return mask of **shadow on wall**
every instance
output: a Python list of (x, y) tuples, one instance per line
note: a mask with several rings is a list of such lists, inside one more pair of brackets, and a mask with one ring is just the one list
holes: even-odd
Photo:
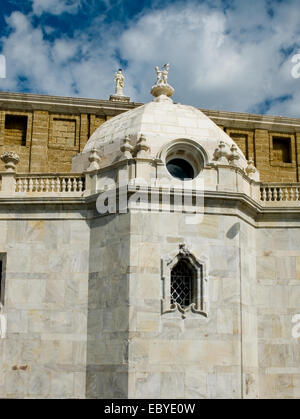
[(233, 239), (237, 236), (240, 231), (240, 223), (238, 222), (236, 223), (230, 228), (226, 234), (226, 237), (231, 240), (232, 239)]

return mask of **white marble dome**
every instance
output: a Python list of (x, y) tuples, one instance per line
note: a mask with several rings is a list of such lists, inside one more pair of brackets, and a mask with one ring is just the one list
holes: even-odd
[[(96, 130), (90, 138), (85, 146), (82, 154), (90, 153), (93, 148), (97, 149), (100, 153), (102, 157), (101, 167), (106, 166), (118, 160), (121, 156), (120, 148), (123, 142), (124, 138), (128, 135), (134, 147), (141, 134), (145, 136), (150, 147), (150, 153), (153, 158), (160, 156), (162, 149), (171, 143), (179, 139), (183, 144), (185, 140), (199, 144), (205, 151), (207, 156), (206, 163), (213, 163), (214, 153), (222, 140), (226, 146), (225, 150), (229, 153), (234, 141), (208, 117), (202, 112), (194, 107), (180, 104), (174, 104), (171, 99), (161, 96), (151, 102), (139, 107), (121, 114), (107, 121)], [(241, 150), (238, 147), (239, 160), (235, 164), (244, 170), (247, 166), (247, 162)]]

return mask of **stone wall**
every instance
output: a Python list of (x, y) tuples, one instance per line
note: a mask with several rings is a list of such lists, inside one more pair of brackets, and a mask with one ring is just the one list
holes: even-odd
[(91, 232), (89, 266), (88, 334), (87, 361), (87, 386), (86, 397), (91, 398), (128, 398), (128, 349), (129, 344), (128, 331), (130, 311), (129, 300), (129, 284), (128, 279), (130, 272), (130, 214), (124, 214), (117, 216), (112, 215), (95, 219), (91, 224)]
[[(260, 174), (261, 181), (266, 182), (298, 182), (300, 178), (300, 161), (295, 151), (300, 147), (300, 133), (296, 135), (292, 127), (290, 133), (282, 132), (274, 130), (258, 129), (249, 130), (235, 129), (229, 127), (224, 129), (228, 135), (231, 136), (236, 143), (241, 149), (248, 160), (253, 159), (254, 163)], [(287, 156), (282, 153), (275, 153), (274, 148), (274, 138), (282, 139), (283, 145), (287, 144)]]
[(7, 253), (5, 285), (5, 309), (8, 320), (8, 331), (5, 339), (0, 339), (0, 398), (85, 398), (86, 372), (87, 308), (88, 278), (89, 226), (76, 212), (66, 215), (61, 208), (52, 208), (52, 214), (40, 214), (33, 209), (19, 216), (15, 214), (15, 219), (8, 222), (2, 219), (0, 223), (0, 253)]
[[(5, 121), (12, 112), (0, 111), (0, 153), (7, 151), (15, 151), (20, 155), (21, 161), (17, 171), (20, 173), (55, 173), (59, 172), (63, 173), (67, 173), (71, 171), (72, 157), (78, 154), (82, 150), (88, 139), (92, 128), (94, 129), (106, 120), (97, 119), (97, 123), (92, 126), (87, 114), (76, 114), (72, 115), (66, 114), (53, 114), (47, 111), (19, 112), (15, 111), (14, 115), (25, 115), (27, 118), (27, 133), (26, 142), (22, 144), (20, 130), (16, 129), (11, 130), (5, 129)], [(3, 170), (2, 161), (0, 169)]]
[[(18, 167), (18, 173), (57, 172), (71, 172), (72, 158), (82, 151), (88, 139), (99, 126), (112, 117), (140, 105), (133, 103), (116, 105), (109, 101), (95, 101), (32, 95), (10, 94), (14, 98), (9, 97), (9, 102), (2, 101), (0, 109), (0, 155), (5, 151), (15, 151), (20, 155), (21, 161)], [(256, 166), (260, 173), (262, 182), (298, 182), (300, 178), (300, 127), (299, 120), (279, 117), (268, 117), (245, 114), (231, 113), (212, 111), (204, 111), (211, 119), (231, 136), (244, 153), (247, 159), (253, 159)], [(26, 139), (20, 130), (20, 121), (16, 123), (15, 129), (7, 129), (6, 120), (12, 116), (27, 117), (27, 124)], [(0, 172), (4, 166), (0, 161)], [(0, 97), (7, 98), (3, 92)]]
[[(131, 215), (129, 285), (128, 364), (128, 398), (225, 398), (258, 397), (257, 333), (255, 303), (255, 268), (255, 230), (235, 217), (206, 215), (200, 225), (186, 225), (184, 214), (146, 214), (139, 213)], [(206, 258), (209, 286), (209, 318), (190, 313), (183, 319), (180, 313), (161, 313), (162, 279), (161, 264), (162, 258), (178, 252), (178, 247), (182, 240), (186, 242), (194, 255)], [(125, 313), (119, 312), (114, 322), (121, 322), (120, 315), (125, 317)], [(115, 247), (118, 253), (121, 247)]]
[(300, 239), (299, 228), (264, 228), (257, 231), (257, 304), (258, 326), (259, 358), (260, 377), (259, 382), (259, 393), (261, 398), (299, 398), (300, 392), (300, 340), (292, 337), (293, 316), (300, 313)]
[[(0, 255), (6, 254), (6, 266), (4, 304), (8, 325), (6, 339), (0, 339), (0, 397), (7, 398), (267, 398), (298, 398), (300, 393), (300, 342), (292, 336), (292, 317), (299, 312), (300, 290), (300, 237), (295, 220), (295, 228), (280, 214), (281, 229), (273, 223), (266, 226), (269, 217), (262, 215), (257, 225), (246, 213), (221, 201), (207, 201), (204, 219), (198, 224), (187, 224), (185, 214), (138, 212), (101, 217), (86, 207), (49, 204), (20, 210), (3, 207), (0, 222)], [(179, 311), (162, 313), (163, 284), (162, 261), (177, 253), (183, 241), (195, 257), (206, 262), (208, 283), (208, 317), (188, 312), (184, 319)]]

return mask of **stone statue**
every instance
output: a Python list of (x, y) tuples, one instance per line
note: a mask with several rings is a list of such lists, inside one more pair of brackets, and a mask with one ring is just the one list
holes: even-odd
[(173, 87), (168, 84), (168, 75), (170, 66), (169, 64), (165, 64), (160, 70), (158, 66), (155, 67), (157, 78), (155, 85), (154, 85), (151, 90), (151, 94), (155, 97), (154, 101), (159, 101), (157, 102), (166, 101), (172, 102), (173, 101), (169, 98), (174, 94), (174, 90)]
[(7, 322), (6, 317), (3, 313), (3, 306), (1, 302), (0, 304), (0, 339), (4, 339), (6, 335), (7, 326)]
[(157, 74), (157, 78), (156, 85), (163, 85), (161, 84), (167, 85), (168, 74), (170, 65), (169, 64), (165, 64), (162, 69), (161, 71), (157, 65), (155, 68)]
[(124, 76), (122, 72), (122, 69), (120, 69), (115, 73), (115, 77), (114, 80), (116, 84), (115, 93), (116, 96), (124, 96), (123, 90), (124, 88), (124, 80), (125, 80)]

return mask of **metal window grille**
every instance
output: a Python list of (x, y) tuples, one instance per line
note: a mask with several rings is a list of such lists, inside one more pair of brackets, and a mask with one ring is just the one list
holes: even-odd
[(171, 304), (177, 303), (183, 307), (188, 307), (193, 301), (193, 276), (194, 278), (193, 270), (189, 266), (187, 261), (183, 260), (178, 262), (171, 272)]

